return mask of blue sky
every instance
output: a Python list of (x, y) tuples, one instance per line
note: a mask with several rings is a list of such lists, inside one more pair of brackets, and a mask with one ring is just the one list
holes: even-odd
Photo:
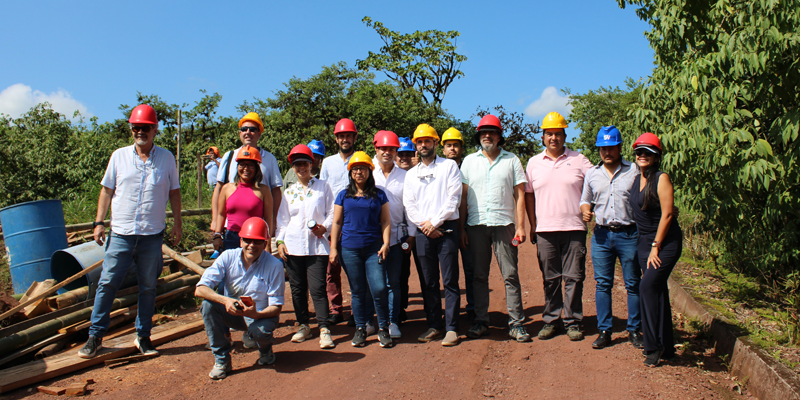
[(431, 29), (459, 31), (458, 52), (469, 57), (462, 65), (465, 76), (452, 84), (444, 100), (444, 107), (459, 119), (468, 119), (478, 107), (502, 106), (511, 111), (524, 112), (531, 121), (538, 121), (550, 110), (569, 112), (559, 90), (568, 86), (575, 94), (605, 86), (623, 86), (626, 77), (648, 77), (653, 67), (653, 54), (643, 34), (649, 26), (637, 18), (632, 8), (621, 10), (615, 0), (528, 1), (490, 3), (485, 1), (354, 2), (179, 2), (21, 1), (4, 3), (5, 20), (0, 26), (0, 102), (0, 113), (17, 116), (41, 100), (49, 100), (57, 110), (70, 115), (77, 108), (86, 116), (97, 116), (101, 122), (119, 118), (119, 104), (133, 104), (136, 92), (156, 94), (169, 103), (190, 103), (190, 107), (201, 97), (200, 88), (223, 95), (219, 115), (234, 115), (235, 106), (254, 97), (267, 98), (294, 76), (303, 79), (319, 72), (322, 66), (344, 61), (351, 65), (382, 45), (378, 35), (360, 21), (366, 15), (400, 33)]

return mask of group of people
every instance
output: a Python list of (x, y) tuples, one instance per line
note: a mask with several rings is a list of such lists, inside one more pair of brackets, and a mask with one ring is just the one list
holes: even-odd
[[(565, 147), (567, 121), (555, 111), (547, 115), (541, 125), (545, 150), (530, 159), (525, 170), (517, 156), (503, 149), (505, 140), (500, 120), (492, 115), (483, 116), (476, 129), (479, 151), (464, 157), (464, 138), (455, 127), (440, 136), (430, 124), (420, 124), (409, 140), (386, 130), (373, 134), (374, 157), (354, 149), (358, 132), (352, 120), (342, 119), (333, 128), (338, 152), (327, 157), (321, 141), (296, 145), (287, 156), (291, 169), (282, 180), (275, 156), (257, 145), (264, 128), (259, 115), (251, 112), (238, 121), (242, 146), (219, 157), (219, 150), (209, 150), (218, 162), (212, 202), (214, 247), (222, 253), (197, 284), (196, 295), (203, 298), (202, 313), (215, 363), (209, 377), (222, 380), (230, 371), (231, 329), (243, 330), (244, 346), (259, 348), (259, 365), (275, 363), (272, 341), (284, 300), (284, 276), (288, 276), (298, 329), (291, 342), (303, 342), (313, 337), (308, 297), (313, 304), (321, 349), (335, 348), (329, 326), (343, 322), (341, 270), (345, 270), (351, 293), (352, 346), (362, 347), (375, 332), (380, 346), (387, 348), (403, 336), (400, 327), (406, 319), (411, 259), (417, 268), (428, 328), (417, 340), (424, 343), (440, 339), (443, 346), (458, 345), (461, 304), (459, 277), (463, 270), (466, 284), (466, 312), (471, 324), (465, 336), (476, 339), (489, 334), (489, 273), (493, 250), (504, 282), (509, 338), (524, 343), (533, 339), (524, 326), (526, 319), (519, 276), (518, 247), (528, 239), (536, 245), (545, 293), (541, 340), (551, 339), (564, 327), (569, 340), (582, 340), (587, 223), (595, 218), (591, 255), (595, 272), (598, 337), (591, 346), (600, 349), (611, 344), (611, 297), (616, 259), (620, 259), (628, 298), (627, 336), (634, 347), (643, 349), (647, 366), (675, 357), (667, 280), (681, 253), (682, 233), (677, 224), (671, 179), (659, 169), (664, 147), (653, 133), (645, 133), (634, 141), (635, 164), (621, 157), (622, 137), (616, 126), (602, 127), (596, 139), (602, 162), (594, 166), (584, 155)], [(106, 241), (102, 220), (113, 203), (112, 234), (106, 243), (106, 259), (93, 313), (89, 339), (79, 355), (93, 358), (107, 329), (110, 303), (132, 259), (139, 265), (140, 290), (137, 345), (144, 354), (158, 353), (148, 341), (155, 283), (159, 269), (167, 197), (176, 216), (172, 239), (180, 240), (180, 196), (173, 156), (151, 143), (159, 124), (150, 105), (139, 105), (129, 120), (135, 144), (115, 151), (109, 163), (99, 201), (95, 240)], [(269, 254), (274, 236), (277, 258)], [(143, 259), (156, 266), (140, 267)], [(157, 241), (158, 259), (152, 256)]]

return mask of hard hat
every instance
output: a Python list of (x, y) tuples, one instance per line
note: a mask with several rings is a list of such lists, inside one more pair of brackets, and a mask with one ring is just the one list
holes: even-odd
[(260, 153), (257, 148), (249, 146), (250, 145), (246, 145), (241, 148), (237, 155), (236, 159), (237, 163), (242, 160), (248, 160), (255, 161), (261, 163), (262, 159)]
[(418, 126), (415, 131), (412, 140), (416, 144), (417, 140), (421, 138), (429, 137), (433, 139), (438, 141), (439, 137), (435, 129), (431, 126), (427, 124), (423, 123)]
[(460, 131), (453, 127), (451, 127), (444, 132), (441, 138), (442, 143), (443, 143), (449, 140), (458, 140), (462, 142), (462, 145), (464, 142), (463, 137)]
[(325, 158), (326, 154), (326, 150), (325, 146), (323, 142), (319, 140), (313, 140), (308, 143), (308, 148), (313, 152), (311, 153), (319, 155)]
[(294, 146), (288, 155), (288, 159), (292, 165), (296, 162), (305, 161), (313, 164), (313, 153), (311, 149), (307, 146), (303, 144), (299, 144)]
[(262, 134), (264, 130), (262, 121), (258, 114), (254, 112), (250, 112), (240, 119), (238, 123), (238, 127), (241, 128), (244, 123), (248, 121), (254, 122), (258, 125), (260, 134), (261, 132)]
[(374, 168), (371, 157), (368, 156), (365, 152), (361, 151), (356, 151), (351, 157), (348, 166), (348, 171), (350, 171), (354, 165), (364, 165), (368, 166), (370, 170), (373, 170)]
[(549, 113), (546, 115), (540, 128), (543, 130), (546, 129), (555, 129), (559, 128), (564, 129), (568, 127), (566, 120), (562, 115), (555, 111)]
[(207, 151), (206, 155), (208, 155), (212, 154), (217, 158), (221, 157), (220, 156), (220, 153), (218, 148), (214, 146), (211, 146)]
[(150, 105), (142, 104), (137, 106), (132, 110), (131, 115), (128, 122), (132, 124), (146, 124), (157, 125), (158, 121), (156, 112)]
[(394, 132), (390, 131), (381, 130), (376, 133), (373, 140), (374, 147), (394, 147), (399, 148), (400, 144), (399, 140), (397, 136)]
[(347, 118), (343, 118), (336, 123), (334, 131), (334, 134), (337, 135), (341, 133), (347, 133), (351, 132), (357, 134), (357, 130), (353, 121)]
[(639, 136), (633, 144), (634, 150), (640, 147), (653, 151), (653, 147), (657, 148), (659, 154), (663, 151), (661, 142), (659, 138), (655, 134), (647, 132)]
[(483, 129), (497, 129), (501, 134), (503, 130), (500, 122), (498, 118), (491, 114), (486, 114), (480, 121), (477, 127), (477, 130), (480, 131)]
[(268, 231), (268, 226), (266, 222), (261, 218), (257, 217), (251, 217), (246, 220), (242, 225), (239, 235), (240, 238), (259, 240), (268, 240), (269, 236)]
[(597, 147), (612, 146), (620, 145), (622, 142), (621, 132), (614, 126), (612, 125), (610, 126), (605, 126), (601, 127), (597, 134), (595, 146)]
[(401, 152), (415, 152), (416, 150), (411, 138), (402, 137), (400, 139), (399, 137), (400, 144), (400, 148), (398, 149), (398, 153)]

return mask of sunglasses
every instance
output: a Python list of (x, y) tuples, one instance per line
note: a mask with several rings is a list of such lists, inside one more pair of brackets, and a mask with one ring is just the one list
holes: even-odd
[(243, 240), (245, 244), (250, 244), (258, 246), (264, 245), (265, 244), (265, 240), (261, 240), (245, 238), (242, 238), (242, 242)]
[(249, 131), (250, 132), (257, 133), (259, 132), (259, 128), (258, 127), (254, 127), (244, 126), (239, 128), (240, 132), (245, 132)]
[(655, 153), (652, 152), (648, 150), (639, 148), (641, 149), (639, 149), (635, 150), (635, 155), (638, 156), (646, 156), (650, 157), (655, 156)]
[(149, 133), (150, 131), (153, 127), (150, 125), (144, 125), (140, 126), (136, 125), (131, 125), (131, 130), (136, 133)]

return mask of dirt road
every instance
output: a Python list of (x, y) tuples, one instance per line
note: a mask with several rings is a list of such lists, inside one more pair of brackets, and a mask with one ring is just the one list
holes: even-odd
[[(337, 346), (334, 350), (319, 350), (316, 326), (312, 325), (315, 338), (300, 345), (289, 341), (295, 330), (288, 283), (281, 327), (276, 332), (276, 365), (267, 368), (256, 365), (258, 352), (241, 348), (240, 333), (233, 333), (237, 342), (233, 362), (234, 372), (224, 381), (212, 381), (206, 376), (213, 364), (213, 356), (204, 348), (207, 338), (203, 332), (160, 346), (161, 357), (116, 369), (97, 367), (41, 384), (63, 386), (89, 378), (96, 380), (91, 395), (101, 398), (183, 399), (258, 398), (472, 398), (501, 397), (505, 398), (682, 399), (744, 398), (732, 389), (736, 385), (713, 356), (685, 356), (678, 362), (651, 369), (642, 366), (643, 356), (627, 342), (625, 294), (619, 271), (614, 283), (614, 345), (602, 350), (593, 350), (590, 345), (597, 335), (594, 300), (595, 283), (589, 258), (584, 293), (584, 329), (588, 337), (581, 342), (571, 342), (563, 333), (550, 340), (521, 343), (510, 341), (507, 335), (504, 292), (498, 267), (493, 263), (490, 279), (492, 334), (479, 340), (467, 340), (464, 335), (469, 326), (466, 315), (462, 313), (460, 346), (445, 348), (438, 342), (419, 344), (415, 338), (426, 329), (416, 273), (412, 271), (409, 321), (402, 325), (403, 339), (392, 349), (379, 348), (376, 336), (369, 337), (366, 348), (354, 348), (349, 344), (354, 328), (341, 324), (331, 329)], [(534, 246), (526, 242), (520, 248), (520, 269), (527, 330), (535, 336), (542, 325), (543, 289)], [(7, 398), (47, 398), (29, 387), (8, 394)], [(680, 332), (683, 341), (690, 335)]]

